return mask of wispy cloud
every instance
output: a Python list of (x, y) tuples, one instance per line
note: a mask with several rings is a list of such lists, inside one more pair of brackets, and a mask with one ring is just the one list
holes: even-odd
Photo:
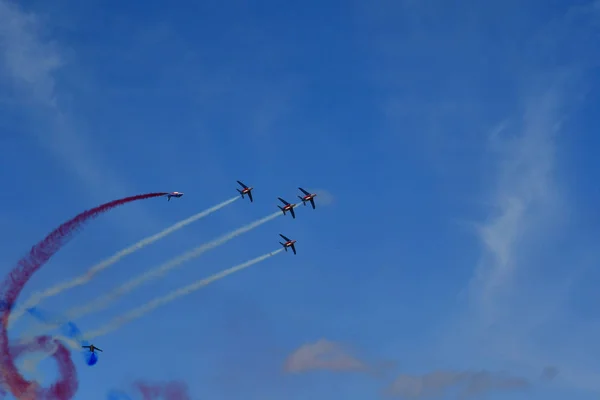
[(299, 373), (314, 370), (347, 371), (367, 372), (369, 368), (365, 363), (349, 353), (341, 344), (324, 339), (321, 339), (314, 343), (305, 344), (293, 352), (286, 360), (284, 366), (284, 370), (289, 373)]
[(458, 390), (458, 399), (465, 399), (485, 395), (491, 392), (524, 390), (529, 388), (531, 384), (527, 379), (502, 373), (495, 373), (487, 371), (479, 371), (475, 372), (469, 371), (436, 371), (420, 375), (412, 375), (400, 374), (385, 391), (384, 395), (404, 398), (417, 399), (444, 395), (453, 389)]
[(53, 74), (64, 64), (58, 50), (52, 41), (45, 41), (40, 37), (42, 28), (39, 20), (36, 15), (21, 11), (17, 5), (6, 1), (0, 1), (0, 39), (2, 43), (2, 56), (7, 74), (32, 95), (38, 101), (45, 105), (56, 106), (55, 97), (55, 82)]
[[(388, 397), (409, 398), (413, 399), (424, 398), (435, 398), (451, 393), (458, 393), (460, 400), (488, 394), (492, 392), (525, 391), (533, 386), (533, 382), (527, 378), (516, 376), (506, 372), (493, 372), (485, 370), (435, 370), (427, 373), (413, 375), (405, 373), (398, 374), (388, 386), (383, 389), (382, 394)], [(302, 373), (319, 370), (349, 373), (359, 372), (371, 375), (375, 372), (382, 372), (393, 367), (393, 363), (385, 362), (370, 364), (352, 354), (343, 346), (337, 342), (321, 339), (316, 342), (303, 345), (292, 353), (285, 362), (284, 369), (286, 373)], [(542, 379), (551, 380), (557, 375), (558, 371), (556, 367), (548, 366), (542, 370)]]
[(511, 129), (506, 126), (503, 130), (495, 130), (492, 139), (492, 150), (499, 156), (499, 176), (497, 186), (492, 197), (492, 203), (494, 207), (493, 216), (478, 227), (479, 235), (485, 250), (485, 255), (476, 270), (476, 274), (472, 282), (473, 300), (481, 310), (481, 316), (491, 323), (496, 316), (499, 303), (498, 297), (510, 291), (512, 281), (519, 268), (525, 268), (517, 259), (519, 250), (526, 246), (526, 235), (537, 234), (531, 231), (537, 229), (536, 223), (551, 220), (559, 224), (562, 214), (557, 212), (560, 204), (560, 194), (554, 180), (555, 136), (560, 126), (559, 100), (557, 93), (550, 91), (534, 99), (528, 104), (522, 122), (516, 124), (516, 129)]
[[(62, 75), (76, 72), (77, 66), (66, 62), (67, 49), (63, 48), (50, 34), (50, 22), (31, 12), (26, 12), (18, 3), (5, 0), (0, 1), (0, 77), (7, 86), (13, 88), (13, 102), (17, 102), (28, 116), (28, 122), (16, 129), (29, 137), (20, 141), (19, 150), (23, 152), (31, 151), (30, 143), (35, 143), (56, 160), (58, 166), (66, 170), (85, 189), (79, 192), (89, 196), (95, 201), (106, 201), (107, 199), (131, 194), (132, 190), (109, 165), (95, 147), (97, 143), (80, 125), (85, 123), (85, 118), (74, 114), (62, 99), (76, 100), (76, 94), (66, 89), (62, 82)], [(128, 210), (128, 216), (135, 220), (135, 224), (126, 224), (123, 229), (135, 232), (141, 228), (155, 228), (156, 222), (140, 205)]]
[[(586, 268), (576, 258), (568, 256), (577, 249), (581, 250), (581, 244), (575, 242), (580, 235), (579, 227), (573, 223), (573, 217), (577, 212), (577, 200), (568, 191), (564, 181), (567, 174), (563, 167), (565, 158), (560, 146), (573, 133), (568, 130), (567, 118), (572, 108), (581, 98), (581, 92), (573, 89), (580, 74), (546, 74), (549, 79), (543, 90), (534, 90), (523, 100), (522, 118), (510, 120), (492, 135), (490, 142), (494, 160), (497, 166), (497, 174), (491, 194), (492, 210), (488, 219), (479, 225), (478, 233), (483, 249), (483, 254), (470, 283), (470, 299), (473, 313), (469, 314), (469, 328), (488, 348), (484, 351), (487, 357), (512, 361), (528, 368), (540, 369), (549, 364), (560, 365), (562, 379), (574, 388), (598, 391), (598, 374), (590, 370), (591, 358), (573, 349), (589, 346), (591, 337), (573, 332), (591, 332), (597, 329), (592, 321), (583, 319), (571, 310), (570, 298), (576, 289), (576, 282)], [(547, 380), (556, 378), (557, 370), (549, 368), (543, 373)], [(547, 346), (557, 342), (570, 348), (571, 352), (559, 352), (555, 345)]]
[(39, 17), (33, 13), (25, 12), (18, 4), (4, 0), (0, 0), (0, 57), (5, 77), (16, 90), (22, 101), (29, 106), (29, 111), (43, 121), (31, 134), (65, 166), (90, 190), (122, 192), (122, 186), (95, 157), (90, 139), (77, 129), (72, 119), (60, 104), (59, 80), (57, 76), (66, 66), (60, 45), (47, 35), (47, 28)]

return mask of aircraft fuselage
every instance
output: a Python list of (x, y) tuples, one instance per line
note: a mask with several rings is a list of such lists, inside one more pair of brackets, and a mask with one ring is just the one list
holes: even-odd
[(168, 202), (173, 197), (179, 198), (183, 196), (184, 193), (178, 192), (172, 192), (168, 194), (167, 193)]

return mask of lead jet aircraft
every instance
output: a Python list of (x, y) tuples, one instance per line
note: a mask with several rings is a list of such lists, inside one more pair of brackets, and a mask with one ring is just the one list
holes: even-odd
[(178, 192), (172, 192), (168, 194), (167, 193), (168, 201), (170, 201), (171, 197), (175, 197), (178, 198), (182, 197), (184, 193)]
[(92, 344), (88, 346), (81, 346), (84, 348), (89, 348), (89, 351), (90, 349), (91, 353), (94, 353), (96, 349), (97, 350), (101, 352), (103, 352), (102, 350), (96, 347)]
[(304, 206), (306, 206), (306, 202), (309, 201), (310, 201), (311, 204), (313, 209), (315, 209), (314, 197), (318, 196), (317, 195), (316, 193), (312, 194), (311, 194), (302, 188), (300, 186), (299, 189), (300, 190), (304, 193), (304, 196), (298, 196), (299, 199), (302, 200)]
[(240, 181), (239, 180), (237, 181), (243, 188), (243, 190), (237, 189), (236, 190), (240, 193), (242, 198), (244, 198), (244, 195), (247, 194), (251, 202), (253, 202), (253, 199), (251, 191), (253, 190), (253, 187), (249, 187)]
[(297, 206), (297, 204), (291, 204), (279, 197), (278, 198), (284, 205), (284, 207), (278, 206), (282, 211), (285, 216), (286, 214), (286, 212), (289, 211), (294, 219), (295, 219), (295, 213), (293, 209), (293, 208)]
[(290, 247), (295, 255), (296, 255), (296, 253), (295, 244), (296, 240), (291, 240), (285, 236), (281, 234), (279, 234), (285, 241), (286, 239), (286, 243), (283, 243), (279, 242), (284, 248), (287, 253), (287, 248)]

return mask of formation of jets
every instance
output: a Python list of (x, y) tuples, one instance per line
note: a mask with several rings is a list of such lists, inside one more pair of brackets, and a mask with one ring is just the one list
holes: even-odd
[[(315, 193), (311, 193), (300, 187), (298, 189), (301, 191), (303, 195), (298, 197), (302, 202), (305, 207), (307, 202), (309, 202), (314, 210), (316, 208), (314, 198), (318, 195)], [(290, 203), (278, 196), (278, 200), (283, 203), (283, 207), (278, 204), (278, 208), (282, 211), (284, 215), (289, 211), (294, 220), (296, 217), (294, 209), (299, 203)], [(243, 199), (247, 195), (250, 201), (253, 202), (252, 190), (255, 188), (249, 186), (238, 180), (237, 182), (241, 187), (241, 189), (237, 188), (236, 189)], [(280, 233), (280, 236), (287, 242), (283, 243), (279, 242), (287, 252), (288, 247), (292, 249), (293, 253), (296, 254), (295, 244), (296, 240), (291, 240)], [(169, 202), (172, 197), (182, 197), (184, 193), (178, 192), (170, 192), (167, 196)]]
[(101, 352), (103, 352), (102, 350), (92, 344), (88, 346), (81, 346), (84, 348), (88, 348), (92, 354), (93, 352), (94, 354), (95, 350), (97, 350)]
[[(302, 202), (305, 207), (307, 202), (309, 202), (315, 210), (315, 203), (313, 198), (317, 196), (316, 192), (312, 194), (300, 187), (298, 188), (303, 194), (303, 196), (297, 196)], [(278, 205), (278, 208), (282, 211), (284, 215), (289, 211), (293, 219), (295, 219), (295, 215), (294, 208), (299, 204), (295, 203), (290, 203), (280, 197), (277, 198), (285, 205), (282, 207)], [(246, 185), (238, 180), (237, 182), (242, 188), (241, 190), (237, 188), (236, 189), (240, 194), (243, 199), (246, 194), (251, 202), (253, 202), (252, 191), (254, 188)], [(287, 252), (290, 247), (294, 255), (297, 255), (295, 246), (296, 240), (292, 240), (282, 234), (278, 234), (285, 240), (285, 243), (279, 242)], [(167, 194), (168, 202), (173, 197), (178, 198), (182, 197), (184, 193), (175, 191)], [(92, 353), (95, 353), (96, 350), (102, 352), (102, 350), (92, 344), (81, 347), (86, 348)]]
[[(290, 203), (280, 197), (277, 198), (285, 205), (282, 207), (278, 205), (278, 208), (282, 211), (284, 215), (289, 211), (293, 219), (295, 219), (295, 214), (294, 209), (299, 203)], [(316, 209), (314, 199), (318, 195), (315, 193), (311, 194), (302, 188), (300, 186), (299, 189), (305, 196), (297, 196), (302, 202), (305, 207), (308, 200), (311, 204), (313, 209)]]

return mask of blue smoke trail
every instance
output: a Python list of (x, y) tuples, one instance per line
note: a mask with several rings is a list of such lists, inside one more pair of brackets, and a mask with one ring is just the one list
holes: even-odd
[[(48, 324), (52, 323), (59, 326), (60, 333), (67, 337), (75, 340), (82, 346), (89, 346), (88, 341), (82, 339), (82, 334), (79, 328), (74, 323), (63, 318), (60, 318), (47, 312), (43, 311), (35, 307), (30, 308), (26, 311), (35, 318), (44, 323)], [(88, 366), (93, 366), (98, 362), (99, 358), (97, 353), (92, 353), (82, 348), (84, 360)]]

